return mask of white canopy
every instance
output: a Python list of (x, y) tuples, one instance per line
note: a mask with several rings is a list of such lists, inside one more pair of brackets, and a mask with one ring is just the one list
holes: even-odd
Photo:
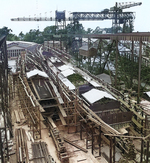
[(63, 78), (62, 81), (68, 88), (69, 86), (69, 90), (74, 90), (75, 88), (75, 87), (67, 78)]
[(69, 69), (62, 71), (61, 73), (66, 77), (75, 73), (73, 70)]
[(101, 85), (94, 81), (91, 77), (85, 76), (82, 77), (92, 85), (95, 87), (101, 87)]
[(48, 78), (48, 75), (44, 72), (37, 69), (35, 69), (29, 72), (27, 72), (27, 78), (29, 78), (33, 76), (38, 75), (43, 77)]
[(74, 69), (72, 66), (68, 65), (63, 65), (57, 68), (62, 71), (69, 69), (75, 70)]
[(105, 97), (108, 98), (116, 100), (114, 97), (106, 92), (95, 89), (91, 89), (91, 90), (87, 92), (82, 94), (82, 95), (88, 102), (92, 104), (97, 101)]

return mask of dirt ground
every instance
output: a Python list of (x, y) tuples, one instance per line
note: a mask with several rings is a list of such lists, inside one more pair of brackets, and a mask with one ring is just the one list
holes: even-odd
[[(80, 162), (85, 163), (107, 163), (107, 161), (102, 157), (98, 157), (96, 158), (92, 155), (91, 150), (92, 149), (87, 149), (89, 151), (86, 153), (69, 144), (65, 142), (64, 143), (64, 144), (67, 150), (67, 153), (69, 157), (69, 163), (76, 163)], [(49, 153), (57, 163), (61, 163), (59, 159), (58, 158), (56, 149), (52, 138), (50, 135), (48, 130), (44, 124), (42, 126), (41, 134), (42, 138), (36, 141), (43, 141), (47, 143), (47, 146)], [(26, 123), (18, 123), (16, 122), (16, 118), (14, 112), (15, 109), (21, 109), (18, 107), (20, 107), (16, 98), (15, 98), (11, 101), (10, 106), (10, 107), (12, 111), (12, 120), (14, 136), (12, 139), (13, 143), (12, 151), (14, 152), (16, 151), (16, 147), (15, 132), (16, 128), (22, 128), (26, 130), (28, 132), (30, 132), (30, 128), (28, 127)], [(80, 141), (80, 137), (79, 133), (74, 133), (68, 134), (67, 132), (68, 128), (60, 125), (61, 126), (57, 126), (60, 132), (60, 134), (62, 138), (64, 137), (68, 139), (86, 149), (86, 142), (85, 139), (81, 140)], [(32, 160), (31, 140), (27, 140), (28, 150), (30, 160)], [(16, 154), (14, 154), (10, 156), (10, 163), (15, 163), (16, 161)], [(95, 155), (97, 153), (99, 152), (95, 151)], [(31, 163), (34, 161), (30, 161)], [(57, 125), (59, 124), (58, 122)]]

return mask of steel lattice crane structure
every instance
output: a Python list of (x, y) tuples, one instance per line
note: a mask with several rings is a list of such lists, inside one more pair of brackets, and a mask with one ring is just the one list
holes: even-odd
[[(119, 24), (123, 24), (126, 25), (126, 23), (129, 23), (130, 27), (130, 34), (132, 31), (133, 25), (133, 21), (135, 18), (134, 14), (133, 13), (132, 17), (128, 18), (126, 16), (122, 17), (120, 17), (120, 14), (123, 13), (125, 13), (121, 10), (136, 6), (139, 6), (143, 3), (141, 2), (136, 2), (138, 3), (132, 2), (118, 3), (116, 2), (115, 6), (110, 8), (110, 12), (111, 11), (113, 12), (115, 17), (112, 22), (112, 26), (115, 31), (116, 34), (117, 32), (117, 27), (121, 25)], [(130, 14), (132, 13), (130, 12), (129, 12)]]
[[(112, 27), (115, 29), (122, 24), (124, 24), (128, 22), (130, 25), (132, 29), (133, 25), (133, 21), (135, 18), (135, 13), (133, 12), (123, 12), (123, 9), (126, 9), (132, 7), (141, 5), (143, 3), (139, 2), (135, 3), (136, 2), (130, 2), (118, 3), (116, 2), (115, 6), (110, 8), (110, 10), (108, 9), (104, 9), (103, 11), (99, 12), (72, 12), (70, 17), (66, 18), (65, 13), (65, 11), (58, 11), (56, 10), (55, 14), (55, 18), (51, 17), (43, 17), (23, 18), (12, 18), (11, 21), (55, 21), (55, 25), (63, 29), (66, 25), (66, 21), (73, 21), (74, 23), (75, 24), (79, 22), (80, 21), (93, 21), (108, 20), (112, 20)], [(113, 32), (117, 34), (117, 30)], [(131, 30), (130, 32), (132, 32)]]

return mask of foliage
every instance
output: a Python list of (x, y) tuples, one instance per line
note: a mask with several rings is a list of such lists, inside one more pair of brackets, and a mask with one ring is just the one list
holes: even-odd
[(0, 29), (0, 36), (4, 35), (8, 35), (13, 31), (10, 29), (8, 29), (8, 27), (4, 27)]
[(22, 31), (19, 33), (19, 37), (20, 41), (24, 40), (25, 35), (24, 35)]
[(33, 29), (35, 30), (30, 30), (28, 34), (27, 32), (26, 35), (24, 37), (24, 41), (26, 41), (38, 43), (41, 44), (39, 43), (43, 43), (44, 40), (43, 39), (42, 33), (38, 30)]
[(69, 80), (73, 83), (82, 82), (86, 81), (82, 78), (82, 76), (78, 74), (73, 74), (71, 75), (70, 75), (67, 77), (68, 79)]
[(11, 33), (13, 31), (7, 27), (4, 27), (0, 29), (0, 36), (4, 36), (3, 35), (7, 36), (7, 40), (10, 41), (16, 41), (14, 40), (19, 41), (19, 38), (15, 35)]

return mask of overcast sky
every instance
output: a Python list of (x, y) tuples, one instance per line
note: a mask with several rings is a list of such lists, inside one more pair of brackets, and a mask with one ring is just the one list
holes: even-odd
[[(10, 20), (11, 18), (26, 17), (30, 17), (39, 16), (46, 17), (44, 16), (51, 17), (55, 17), (55, 10), (62, 11), (66, 10), (66, 16), (68, 16), (70, 12), (98, 12), (106, 8), (111, 9), (109, 8), (115, 6), (115, 2), (129, 2), (131, 1), (115, 0), (0, 0), (0, 6), (1, 4), (0, 13), (0, 28), (4, 27), (5, 26), (13, 30), (12, 34), (13, 33), (17, 35), (22, 31), (24, 34), (30, 30), (31, 29), (38, 29), (38, 27), (41, 32), (46, 26), (55, 25), (55, 22), (14, 22)], [(146, 32), (150, 31), (150, 0), (143, 0), (139, 1), (133, 1), (136, 2), (142, 2), (142, 5), (129, 8), (124, 10), (124, 12), (126, 11), (136, 12), (136, 17), (134, 23), (134, 30), (137, 31), (142, 32)], [(93, 21), (81, 22), (85, 28), (85, 29), (90, 28), (94, 29), (98, 26), (101, 28), (105, 28), (105, 27), (109, 28), (113, 25), (111, 20), (105, 20), (103, 21)]]

